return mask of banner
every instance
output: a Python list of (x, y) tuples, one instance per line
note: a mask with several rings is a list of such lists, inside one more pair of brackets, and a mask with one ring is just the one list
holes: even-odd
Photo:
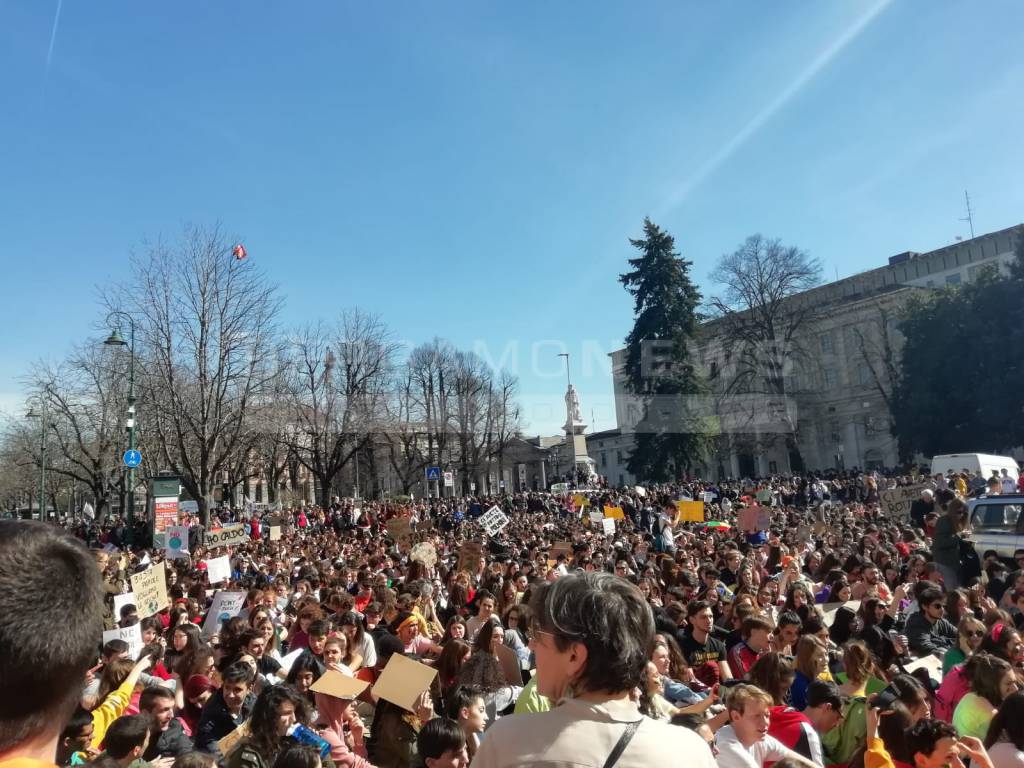
[(210, 531), (205, 534), (204, 541), (207, 548), (214, 548), (240, 544), (249, 542), (249, 537), (242, 524), (233, 524), (214, 531)]
[(677, 501), (676, 504), (677, 509), (676, 522), (704, 522), (705, 518), (703, 501)]
[(218, 632), (223, 622), (237, 615), (244, 605), (246, 593), (242, 592), (226, 592), (222, 591), (216, 593), (203, 625), (202, 632), (203, 637), (209, 637)]
[(502, 510), (497, 506), (493, 506), (480, 518), (479, 522), (489, 536), (494, 536), (504, 527), (508, 524), (509, 520)]
[(606, 518), (622, 520), (625, 516), (622, 507), (604, 506), (604, 517)]
[(131, 576), (130, 580), (136, 599), (136, 605), (140, 619), (156, 614), (169, 605), (166, 583), (166, 572), (164, 563), (159, 563), (142, 572)]
[(921, 483), (920, 485), (910, 486), (881, 491), (879, 495), (882, 509), (888, 517), (895, 519), (909, 518), (910, 508), (914, 501), (920, 498), (920, 494), (927, 487)]
[(166, 541), (165, 552), (167, 559), (172, 559), (189, 556), (189, 530), (188, 526), (178, 525), (167, 526), (165, 534)]

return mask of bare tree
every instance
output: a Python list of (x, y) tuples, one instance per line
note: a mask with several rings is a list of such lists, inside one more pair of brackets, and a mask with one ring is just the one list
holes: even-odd
[(451, 442), (454, 432), (453, 425), (455, 365), (454, 361), (456, 352), (448, 342), (435, 338), (432, 342), (417, 347), (410, 355), (408, 365), (411, 382), (410, 387), (426, 431), (426, 455), (429, 462), (443, 463), (451, 454)]
[(900, 367), (899, 363), (898, 340), (890, 329), (892, 317), (888, 308), (880, 301), (875, 301), (874, 306), (879, 316), (865, 327), (854, 326), (852, 330), (860, 363), (864, 365), (868, 372), (872, 388), (879, 394), (886, 406), (889, 432), (893, 431), (894, 396), (899, 378)]
[(426, 452), (428, 428), (416, 395), (413, 371), (407, 362), (396, 379), (393, 392), (388, 401), (388, 426), (383, 435), (388, 462), (397, 477), (403, 493), (408, 495), (416, 483), (422, 479), (430, 458)]
[(388, 386), (397, 347), (385, 325), (378, 317), (354, 310), (345, 312), (333, 330), (322, 323), (306, 326), (296, 334), (290, 345), (290, 360), (288, 368), (288, 394), (291, 403), (290, 426), (283, 435), (285, 443), (296, 458), (316, 479), (318, 486), (318, 502), (325, 503), (340, 472), (367, 443), (384, 418)]
[(821, 303), (800, 295), (821, 282), (821, 262), (798, 248), (784, 245), (777, 239), (768, 239), (758, 234), (750, 237), (734, 252), (722, 256), (711, 274), (712, 280), (722, 286), (722, 293), (710, 299), (712, 314), (716, 317), (714, 328), (727, 352), (728, 362), (722, 369), (724, 387), (721, 391), (737, 418), (749, 417), (750, 429), (735, 431), (732, 438), (740, 442), (759, 439), (758, 420), (785, 423), (787, 446), (796, 451), (795, 420), (786, 402), (791, 386), (791, 372), (798, 367), (808, 367), (813, 361), (800, 341), (809, 327), (820, 315)]
[(120, 293), (108, 297), (108, 306), (125, 309), (135, 318), (141, 339), (137, 369), (141, 368), (141, 415), (161, 465), (177, 473), (188, 492), (197, 500), (204, 523), (208, 521), (214, 489), (254, 435), (247, 424), (250, 406), (274, 378), (277, 359), (275, 325), (281, 304), (276, 287), (269, 283), (253, 262), (232, 258), (232, 246), (218, 227), (207, 229), (188, 227), (176, 248), (157, 243), (132, 260), (132, 278)]

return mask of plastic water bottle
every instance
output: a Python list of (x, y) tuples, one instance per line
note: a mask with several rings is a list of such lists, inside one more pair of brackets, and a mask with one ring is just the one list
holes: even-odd
[(288, 737), (299, 743), (312, 746), (318, 750), (322, 759), (326, 759), (330, 753), (330, 745), (314, 731), (299, 723), (296, 723), (289, 727), (286, 733)]

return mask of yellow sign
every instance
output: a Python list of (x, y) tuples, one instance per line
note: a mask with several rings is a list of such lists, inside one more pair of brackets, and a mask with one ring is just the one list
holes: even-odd
[(573, 497), (574, 505), (576, 509), (582, 509), (588, 507), (590, 503), (589, 499), (581, 494), (578, 494)]
[(704, 522), (704, 501), (676, 501), (677, 511), (676, 522)]
[(624, 519), (625, 516), (622, 508), (618, 507), (604, 506), (604, 514), (605, 518), (615, 519), (619, 520)]

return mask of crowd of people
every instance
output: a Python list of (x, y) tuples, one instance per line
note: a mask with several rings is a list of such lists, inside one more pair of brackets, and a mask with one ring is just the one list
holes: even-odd
[[(103, 768), (229, 768), (585, 766), (604, 768), (670, 764), (740, 768), (815, 766), (957, 768), (967, 761), (985, 768), (1024, 767), (1024, 550), (1010, 569), (994, 552), (973, 553), (965, 495), (1010, 492), (963, 477), (862, 476), (679, 484), (615, 490), (605, 488), (396, 502), (344, 500), (265, 513), (222, 512), (212, 526), (241, 523), (248, 539), (227, 549), (204, 549), (202, 528), (194, 524), (187, 554), (173, 558), (154, 546), (125, 547), (118, 524), (0, 522), (0, 768), (90, 764)], [(397, 655), (432, 668), (432, 682), (410, 702), (398, 703), (373, 685)], [(163, 567), (168, 603), (153, 613), (116, 597), (129, 591), (131, 574)], [(921, 488), (908, 517), (891, 517), (880, 506), (880, 493), (896, 484)], [(218, 592), (245, 593), (237, 613), (208, 616)], [(231, 576), (211, 584), (208, 559), (227, 553)], [(101, 638), (106, 630), (137, 627), (141, 645)], [(678, 501), (703, 501), (703, 522), (681, 514)], [(505, 519), (488, 534), (480, 519), (495, 506)]]

